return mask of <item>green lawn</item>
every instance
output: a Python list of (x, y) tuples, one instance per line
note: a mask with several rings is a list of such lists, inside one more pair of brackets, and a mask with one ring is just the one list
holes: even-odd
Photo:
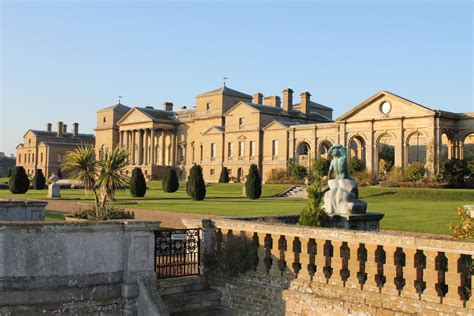
[[(241, 197), (241, 184), (208, 184), (206, 199), (202, 201), (191, 201), (187, 196), (183, 188), (173, 194), (165, 193), (161, 190), (161, 182), (151, 182), (145, 198), (132, 198), (128, 192), (120, 192), (117, 196), (117, 204), (124, 207), (175, 212), (184, 212), (230, 216), (286, 215), (297, 214), (306, 206), (306, 201), (301, 199), (275, 198), (274, 195), (279, 193), (286, 189), (289, 185), (264, 185), (262, 198), (258, 200), (251, 200)], [(381, 223), (382, 229), (414, 231), (446, 234), (450, 234), (449, 224), (457, 221), (457, 215), (453, 209), (466, 204), (474, 204), (474, 190), (450, 189), (414, 189), (369, 187), (360, 189), (360, 196), (368, 202), (369, 211), (380, 212), (386, 214)], [(6, 189), (0, 192), (0, 197), (15, 198), (46, 198), (46, 190), (41, 191), (31, 190), (23, 196), (12, 196)], [(85, 196), (83, 190), (61, 190), (62, 198), (67, 199), (81, 199), (92, 200), (91, 196)], [(47, 220), (61, 220), (61, 215), (48, 213)]]

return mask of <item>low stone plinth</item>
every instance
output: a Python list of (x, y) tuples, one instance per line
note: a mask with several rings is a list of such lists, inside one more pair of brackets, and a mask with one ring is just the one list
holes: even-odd
[(371, 212), (363, 214), (333, 214), (329, 215), (329, 227), (353, 230), (366, 231), (378, 231), (380, 228), (380, 222), (384, 215), (385, 214), (374, 212)]
[(466, 210), (467, 214), (469, 214), (471, 218), (474, 218), (474, 205), (463, 205), (464, 209)]
[(20, 201), (4, 200), (0, 200), (0, 221), (43, 221), (45, 213), (45, 208), (49, 202), (39, 201)]

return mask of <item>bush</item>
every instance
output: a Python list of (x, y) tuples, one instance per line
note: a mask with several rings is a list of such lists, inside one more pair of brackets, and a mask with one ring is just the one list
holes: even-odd
[(321, 191), (321, 187), (318, 181), (314, 181), (314, 183), (307, 188), (308, 196), (307, 207), (301, 212), (298, 224), (306, 226), (319, 227), (323, 227), (327, 225), (328, 217), (327, 213), (322, 209), (321, 204), (322, 199), (324, 194)]
[(459, 217), (460, 217), (461, 223), (457, 225), (450, 225), (450, 228), (453, 232), (454, 237), (458, 239), (465, 240), (474, 240), (474, 220), (470, 215), (467, 210), (462, 209), (457, 207), (456, 211)]
[(167, 174), (163, 180), (162, 183), (163, 192), (172, 193), (176, 192), (179, 188), (179, 183), (178, 178), (176, 172), (174, 168), (170, 168)]
[(246, 183), (245, 184), (246, 196), (250, 198), (251, 199), (259, 199), (261, 195), (262, 191), (262, 181), (259, 173), (258, 168), (254, 163), (250, 167), (249, 172)]
[(287, 176), (291, 179), (296, 180), (300, 180), (307, 176), (307, 171), (305, 167), (303, 166), (298, 165), (293, 158), (292, 158), (288, 160), (287, 165)]
[(385, 176), (385, 180), (381, 182), (381, 186), (384, 187), (400, 187), (401, 183), (405, 181), (404, 175), (401, 168), (399, 167), (393, 167)]
[(382, 180), (386, 180), (388, 174), (391, 170), (393, 166), (391, 162), (383, 159), (380, 159), (378, 164), (379, 174), (379, 180), (384, 181)]
[(286, 170), (282, 168), (277, 168), (279, 169), (272, 169), (268, 176), (267, 183), (269, 182), (274, 183), (280, 183), (280, 181), (288, 180), (287, 179), (287, 175)]
[(132, 176), (130, 180), (130, 192), (133, 197), (141, 197), (145, 196), (146, 192), (146, 181), (141, 169), (137, 167), (135, 167), (132, 172)]
[(92, 220), (106, 220), (129, 219), (134, 219), (135, 217), (134, 212), (126, 211), (119, 209), (114, 206), (110, 205), (105, 205), (107, 206), (101, 207), (97, 213), (95, 208), (83, 209), (73, 213), (72, 217), (81, 219)]
[(228, 170), (227, 167), (223, 167), (221, 171), (221, 173), (219, 179), (219, 183), (228, 183), (230, 181), (229, 176)]
[(9, 180), (9, 189), (12, 194), (23, 194), (27, 192), (29, 188), (30, 184), (30, 181), (26, 173), (24, 168), (20, 166), (16, 166), (13, 170), (12, 174)]
[(425, 175), (426, 170), (423, 164), (419, 162), (415, 162), (407, 166), (405, 170), (404, 176), (407, 181), (415, 182), (423, 178)]
[(43, 173), (41, 169), (36, 169), (35, 172), (35, 174), (32, 180), (32, 184), (33, 188), (37, 190), (41, 190), (45, 189), (46, 185), (46, 180)]
[(354, 179), (359, 187), (363, 187), (373, 185), (375, 184), (375, 180), (374, 180), (372, 175), (370, 172), (364, 170), (356, 172), (352, 175)]
[(363, 170), (362, 162), (359, 158), (354, 156), (349, 159), (348, 166), (348, 170), (350, 175), (353, 175)]
[(236, 277), (250, 270), (254, 270), (258, 263), (257, 249), (258, 245), (246, 237), (240, 236), (228, 235), (228, 237), (224, 239), (220, 248), (213, 249), (213, 251), (204, 256), (205, 265), (212, 271), (225, 274), (232, 277)]
[[(462, 184), (465, 182), (465, 178), (468, 176), (472, 177), (473, 170), (470, 169), (472, 162), (468, 163), (467, 161), (458, 159), (451, 159), (453, 160), (448, 160), (444, 162), (441, 168), (440, 173), (440, 177), (439, 175), (440, 180), (448, 182), (450, 184)], [(474, 168), (474, 166), (471, 167)]]
[(320, 179), (328, 175), (330, 164), (330, 160), (323, 158), (319, 158), (314, 161), (312, 169), (312, 174), (315, 179)]
[(206, 191), (205, 183), (203, 178), (202, 169), (200, 165), (194, 164), (190, 171), (186, 185), (186, 193), (190, 196), (192, 200), (196, 200), (200, 201), (205, 199)]

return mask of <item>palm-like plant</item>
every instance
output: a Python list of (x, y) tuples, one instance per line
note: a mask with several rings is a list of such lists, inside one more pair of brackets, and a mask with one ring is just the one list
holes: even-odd
[(107, 151), (101, 158), (98, 163), (99, 172), (96, 184), (97, 188), (100, 190), (101, 196), (101, 207), (104, 207), (107, 201), (113, 201), (115, 197), (114, 195), (116, 190), (123, 190), (125, 185), (128, 181), (128, 177), (122, 174), (123, 169), (128, 165), (128, 152), (122, 148), (116, 148), (109, 154)]

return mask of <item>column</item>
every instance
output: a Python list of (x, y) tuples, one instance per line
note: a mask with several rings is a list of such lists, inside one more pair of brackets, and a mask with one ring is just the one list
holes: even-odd
[(171, 140), (172, 138), (171, 145), (171, 153), (170, 166), (174, 166), (176, 163), (176, 162), (177, 140), (176, 130), (172, 130)]
[(144, 149), (144, 164), (147, 165), (149, 164), (149, 155), (148, 138), (148, 129), (145, 129), (144, 132), (144, 144), (145, 142)]
[(161, 133), (162, 146), (161, 147), (161, 165), (164, 166), (166, 165), (166, 139), (165, 130), (162, 130)]
[(141, 130), (138, 130), (138, 164), (141, 165), (143, 164), (143, 130), (139, 129)]
[(131, 147), (130, 151), (131, 155), (131, 159), (132, 165), (134, 165), (136, 164), (135, 149), (135, 142), (136, 130), (132, 130), (134, 131), (131, 131)]
[(124, 146), (124, 131), (120, 131), (120, 135), (119, 146), (122, 147)]
[(151, 138), (150, 142), (151, 148), (151, 165), (155, 165), (155, 130), (153, 127), (151, 130)]

